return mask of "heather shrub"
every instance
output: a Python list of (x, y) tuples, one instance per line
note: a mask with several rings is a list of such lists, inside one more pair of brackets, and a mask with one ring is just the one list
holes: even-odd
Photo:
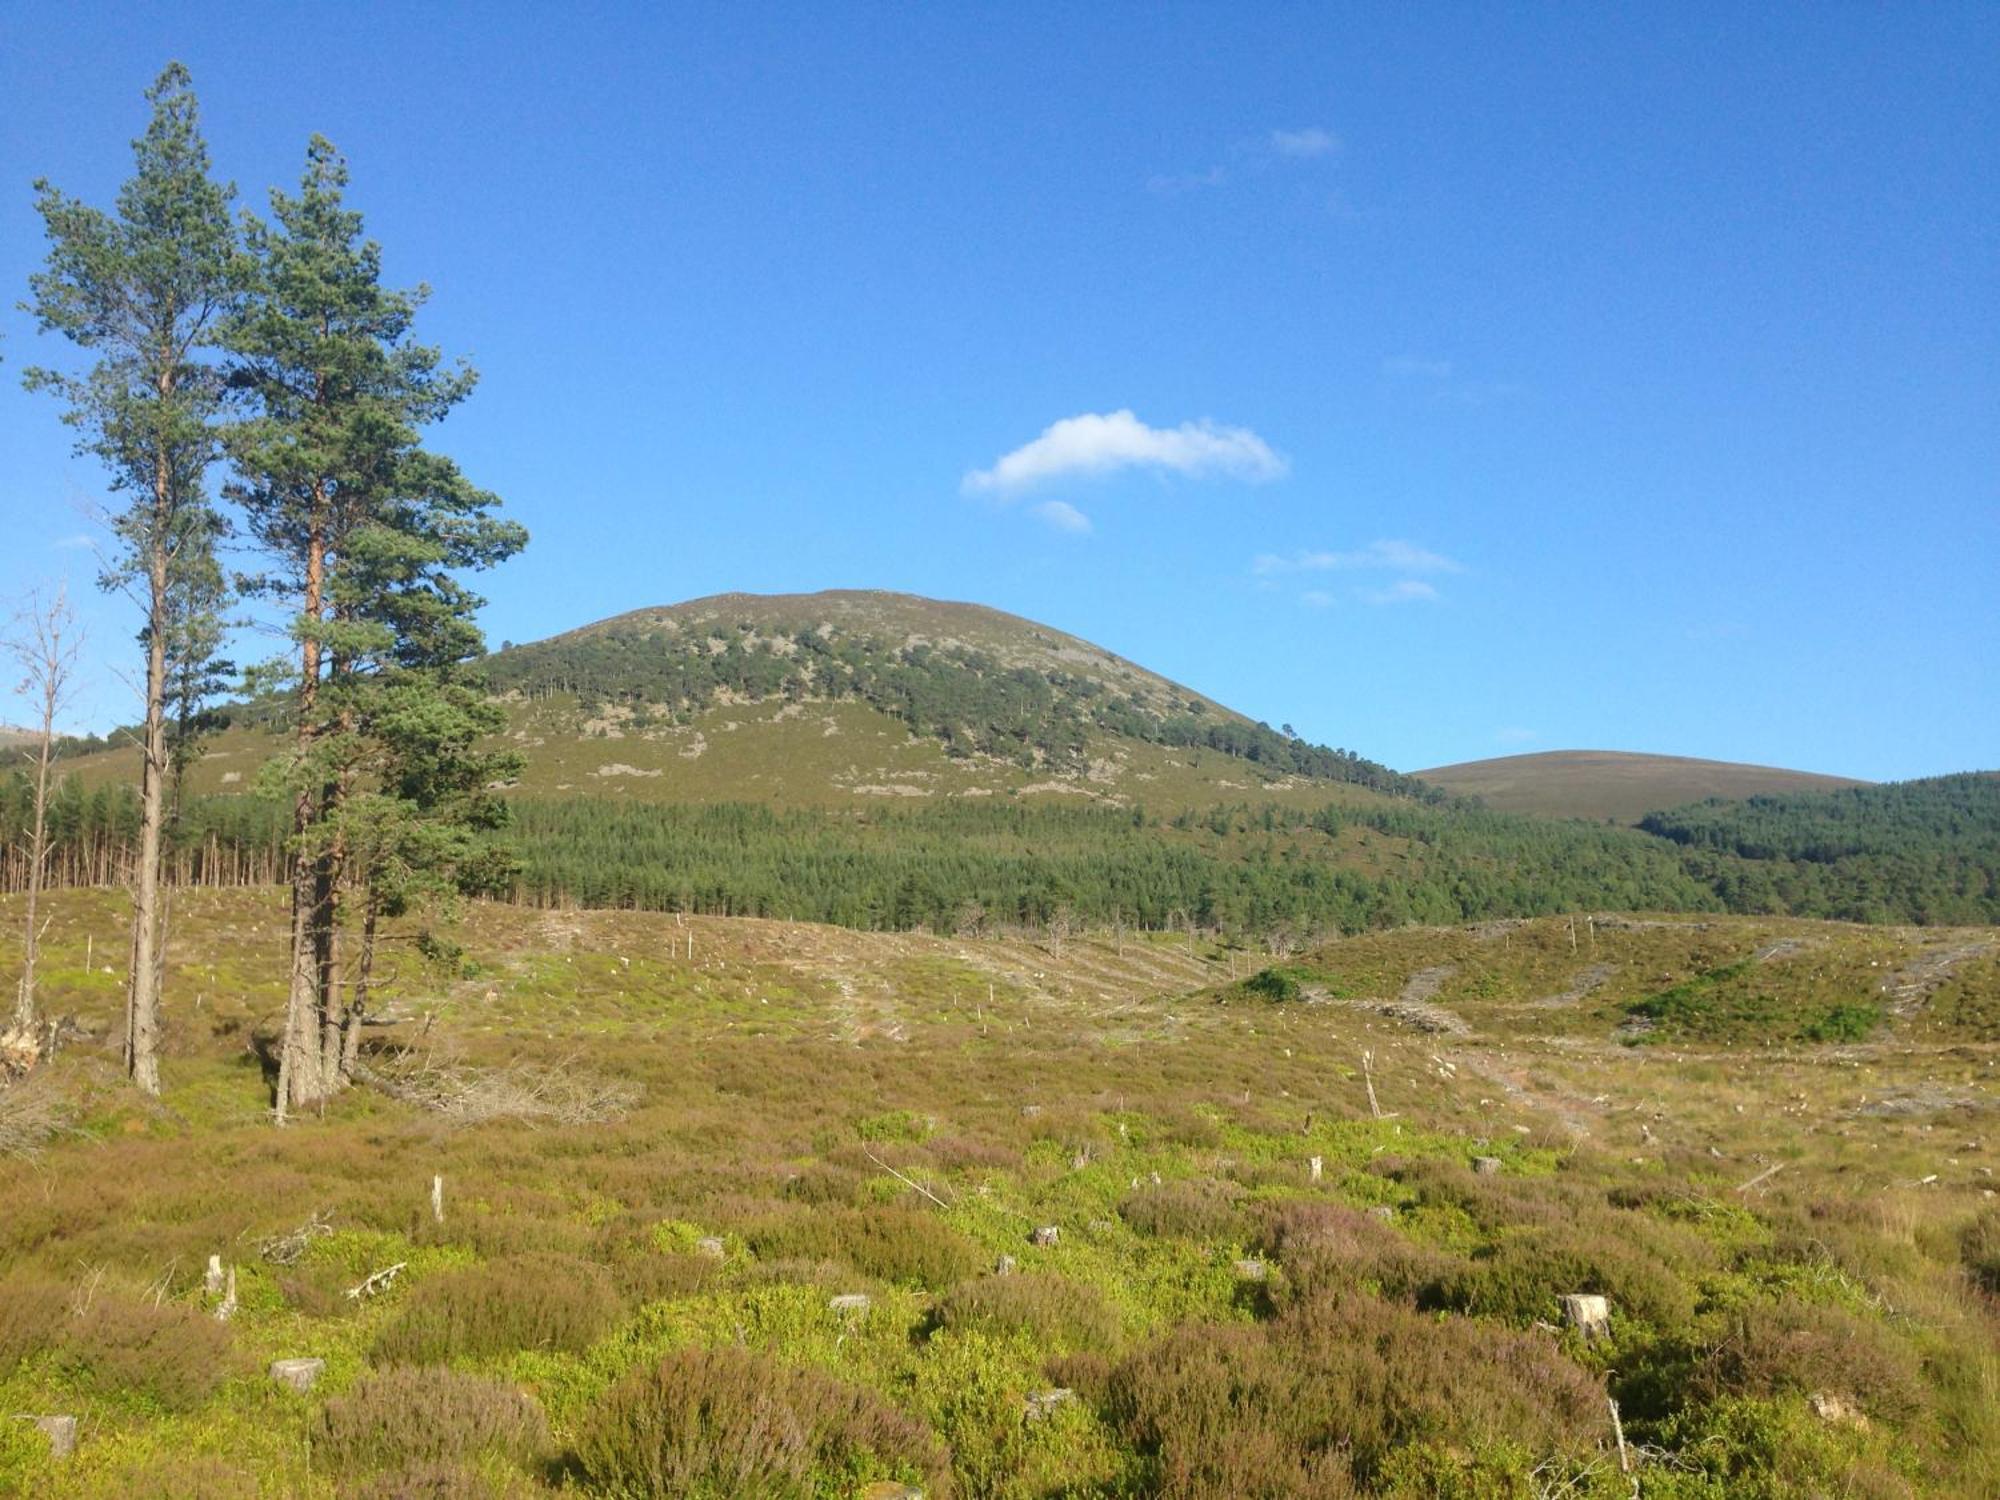
[(399, 1367), (364, 1374), (346, 1394), (327, 1399), (314, 1438), (315, 1462), (347, 1475), (419, 1465), (445, 1465), (491, 1453), (524, 1464), (546, 1448), (547, 1430), (541, 1410), (533, 1400), (501, 1381), (439, 1367)]
[(1989, 1295), (2000, 1296), (2000, 1209), (1989, 1207), (1968, 1223), (1959, 1236), (1959, 1258), (1975, 1285)]
[(1839, 1398), (1877, 1418), (1901, 1424), (1923, 1407), (1925, 1396), (1920, 1364), (1906, 1344), (1885, 1324), (1832, 1306), (1789, 1301), (1750, 1308), (1734, 1318), (1727, 1333), (1694, 1368), (1688, 1391), (1696, 1400), (1714, 1400), (1724, 1396), (1763, 1397), (1821, 1395)]
[(936, 1137), (928, 1143), (932, 1158), (940, 1169), (950, 1172), (1015, 1171), (1020, 1167), (1022, 1158), (1019, 1151), (1002, 1143), (983, 1138), (963, 1135)]
[(932, 1288), (948, 1286), (972, 1273), (984, 1263), (985, 1256), (973, 1241), (928, 1213), (902, 1208), (880, 1207), (867, 1209), (828, 1210), (770, 1221), (747, 1229), (744, 1237), (759, 1258), (812, 1263), (836, 1263), (883, 1281)]
[(1238, 1184), (1212, 1179), (1189, 1179), (1143, 1188), (1127, 1196), (1118, 1207), (1119, 1216), (1137, 1233), (1157, 1237), (1236, 1243), (1245, 1237), (1248, 1224), (1237, 1206), (1244, 1192)]
[(816, 1163), (786, 1178), (782, 1189), (783, 1195), (789, 1201), (816, 1207), (835, 1206), (852, 1206), (858, 1199), (867, 1175), (855, 1170), (824, 1163)]
[(607, 1274), (600, 1267), (572, 1256), (535, 1255), (512, 1257), (448, 1273), (417, 1285), (395, 1317), (376, 1338), (370, 1357), (378, 1364), (440, 1363), (459, 1356), (489, 1356), (529, 1349), (575, 1351), (584, 1348), (618, 1316), (621, 1306)]
[(1096, 1287), (1056, 1275), (1031, 1273), (982, 1277), (959, 1284), (941, 1300), (933, 1315), (937, 1326), (948, 1329), (983, 1327), (1000, 1331), (1028, 1333), (1052, 1348), (1066, 1351), (1107, 1350), (1117, 1346), (1123, 1328), (1118, 1314)]
[(167, 1411), (188, 1411), (202, 1404), (236, 1367), (228, 1327), (191, 1308), (100, 1294), (63, 1326), (58, 1346), (58, 1358), (70, 1378), (101, 1391), (129, 1393)]
[(23, 1361), (53, 1345), (61, 1335), (68, 1314), (69, 1296), (56, 1282), (18, 1274), (0, 1282), (0, 1378), (5, 1378)]
[(1605, 1422), (1603, 1389), (1542, 1339), (1456, 1320), (1441, 1320), (1370, 1298), (1349, 1295), (1296, 1306), (1266, 1325), (1183, 1326), (1126, 1358), (1113, 1369), (1101, 1392), (1102, 1411), (1150, 1465), (1148, 1491), (1176, 1495), (1325, 1496), (1370, 1484), (1391, 1451), (1412, 1443), (1438, 1443), (1471, 1450), (1512, 1441), (1534, 1452), (1581, 1452), (1593, 1447)]
[(1297, 1200), (1270, 1205), (1263, 1214), (1257, 1242), (1261, 1250), (1275, 1259), (1285, 1272), (1284, 1284), (1292, 1298), (1308, 1301), (1331, 1291), (1366, 1291), (1390, 1299), (1409, 1301), (1450, 1273), (1457, 1263), (1431, 1248), (1414, 1243), (1380, 1219), (1353, 1207), (1321, 1200)]
[(790, 1366), (738, 1348), (682, 1351), (628, 1375), (597, 1404), (575, 1442), (575, 1463), (591, 1489), (623, 1497), (671, 1495), (696, 1500), (792, 1500), (820, 1494), (850, 1493), (860, 1480), (903, 1476), (918, 1480), (932, 1496), (946, 1495), (950, 1472), (945, 1448), (925, 1425), (868, 1392), (817, 1370)]
[(614, 1261), (610, 1270), (618, 1292), (627, 1303), (644, 1303), (685, 1297), (698, 1293), (710, 1285), (721, 1271), (721, 1261), (698, 1253), (635, 1253)]
[(1692, 1286), (1627, 1238), (1558, 1229), (1539, 1229), (1514, 1233), (1445, 1274), (1424, 1293), (1425, 1305), (1522, 1324), (1557, 1319), (1560, 1296), (1574, 1292), (1608, 1296), (1615, 1316), (1642, 1321), (1656, 1329), (1671, 1330), (1691, 1321), (1697, 1304)]

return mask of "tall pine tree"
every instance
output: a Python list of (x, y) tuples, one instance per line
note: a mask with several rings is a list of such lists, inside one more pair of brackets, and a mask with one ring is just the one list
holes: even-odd
[[(410, 336), (424, 294), (383, 287), (379, 247), (363, 237), (361, 216), (344, 205), (348, 170), (330, 143), (314, 137), (298, 193), (272, 193), (272, 222), (251, 221), (248, 241), (259, 268), (256, 294), (229, 329), (233, 384), (252, 400), (253, 414), (231, 431), (230, 453), (241, 480), (232, 490), (271, 566), (250, 585), (285, 604), (295, 642), (295, 743), (283, 771), (292, 809), (292, 963), (276, 1105), (278, 1115), (319, 1104), (345, 1083), (373, 951), (374, 917), (398, 904), (387, 872), (444, 857), (435, 830), (497, 816), (465, 787), (490, 767), (474, 745), (495, 723), (453, 675), (484, 648), (472, 615), (481, 602), (455, 575), (495, 564), (526, 544), (524, 531), (491, 515), (498, 500), (470, 484), (449, 460), (424, 450), (420, 433), (469, 395), (476, 377)], [(362, 892), (363, 973), (350, 977), (343, 949), (345, 893)], [(407, 768), (441, 758), (456, 769), (451, 795), (411, 795)]]
[(111, 519), (120, 549), (104, 581), (109, 587), (130, 588), (144, 612), (140, 640), (145, 652), (140, 824), (125, 1040), (126, 1069), (140, 1089), (157, 1094), (162, 951), (162, 853), (168, 810), (170, 661), (183, 569), (207, 554), (217, 524), (204, 489), (205, 473), (216, 456), (225, 391), (209, 355), (243, 291), (245, 265), (229, 209), (234, 190), (213, 181), (188, 71), (177, 62), (166, 67), (147, 95), (153, 114), (144, 135), (134, 143), (135, 169), (108, 214), (39, 181), (37, 206), (50, 242), (46, 267), (31, 279), (31, 307), (43, 331), (60, 333), (96, 357), (84, 374), (31, 369), (27, 384), (59, 394), (66, 404), (64, 420), (79, 431), (79, 449), (101, 460), (126, 503)]

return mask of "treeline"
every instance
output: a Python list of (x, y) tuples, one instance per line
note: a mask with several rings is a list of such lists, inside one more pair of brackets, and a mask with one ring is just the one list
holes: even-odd
[(572, 695), (587, 705), (619, 704), (634, 710), (642, 727), (656, 711), (679, 722), (722, 701), (862, 701), (901, 720), (915, 733), (938, 740), (953, 756), (990, 755), (1026, 764), (1073, 769), (1083, 764), (1093, 731), (1164, 745), (1209, 749), (1251, 762), (1278, 775), (1294, 774), (1351, 783), (1422, 801), (1443, 802), (1442, 791), (1346, 750), (1317, 746), (1261, 725), (1217, 714), (1198, 698), (1163, 706), (1136, 692), (1120, 692), (1090, 674), (1014, 666), (972, 647), (895, 644), (873, 636), (808, 629), (774, 633), (750, 619), (731, 627), (711, 626), (699, 635), (666, 630), (605, 631), (503, 651), (483, 664), (493, 689), (534, 699)]
[[(1517, 819), (1466, 808), (1300, 809), (1248, 806), (1205, 813), (1193, 827), (1164, 824), (1135, 809), (976, 804), (862, 813), (782, 812), (751, 805), (687, 806), (524, 800), (515, 802), (513, 836), (522, 862), (514, 896), (522, 902), (783, 917), (867, 928), (975, 930), (987, 925), (1045, 927), (1064, 921), (1166, 930), (1190, 925), (1243, 933), (1357, 931), (1412, 922), (1443, 923), (1598, 906), (1626, 909), (1711, 909), (1716, 899), (1662, 847), (1620, 831)], [(1389, 873), (1372, 873), (1336, 852), (1332, 841), (1353, 827), (1381, 837)]]
[[(1573, 910), (1710, 910), (1928, 924), (2000, 922), (2000, 854), (1988, 805), (1993, 785), (1937, 784), (1931, 831), (1900, 833), (1882, 809), (1837, 811), (1856, 827), (1847, 846), (1808, 831), (1817, 797), (1759, 800), (1801, 803), (1784, 822), (1770, 806), (1748, 808), (1739, 838), (1725, 806), (1706, 804), (1648, 820), (1681, 836), (1495, 813), (1466, 804), (1299, 807), (1246, 803), (1156, 817), (1141, 810), (1031, 803), (958, 802), (916, 809), (778, 811), (759, 805), (646, 805), (583, 798), (513, 800), (503, 837), (517, 863), (495, 891), (527, 905), (601, 907), (783, 917), (873, 929), (1043, 928), (1061, 921), (1155, 929), (1195, 926), (1244, 933), (1356, 931), (1409, 922), (1446, 923)], [(168, 877), (180, 884), (250, 885), (284, 878), (287, 810), (268, 798), (240, 796), (192, 799), (168, 830)], [(131, 868), (139, 808), (127, 786), (83, 791), (66, 782), (52, 804), (52, 884), (122, 884)], [(16, 891), (26, 872), (17, 849), (31, 804), (23, 776), (0, 778), (0, 887)]]
[[(238, 886), (273, 884), (286, 877), (288, 828), (283, 807), (270, 799), (242, 796), (194, 799), (167, 825), (163, 861), (167, 880), (180, 886)], [(72, 779), (59, 782), (49, 798), (46, 879), (51, 886), (116, 886), (130, 884), (135, 871), (141, 816), (139, 796), (129, 784), (112, 784), (86, 790)], [(29, 873), (28, 833), (33, 817), (33, 786), (26, 774), (16, 771), (0, 777), (0, 894), (25, 891)]]
[(2000, 775), (1973, 773), (1894, 784), (1728, 801), (1713, 800), (1648, 815), (1639, 828), (1682, 849), (1685, 864), (1735, 909), (1784, 911), (1809, 916), (1868, 922), (1906, 921), (1928, 924), (1979, 924), (2000, 921)]

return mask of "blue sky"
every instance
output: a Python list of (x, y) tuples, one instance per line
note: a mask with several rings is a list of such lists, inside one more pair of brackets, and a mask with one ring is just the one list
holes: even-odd
[[(2000, 82), (2000, 10), (1990, 6), (1318, 6), (0, 6), (0, 356), (0, 596), (65, 573), (88, 592), (82, 513), (103, 486), (18, 370), (61, 354), (14, 306), (42, 252), (32, 178), (104, 202), (125, 174), (145, 84), (169, 57), (193, 68), (218, 166), (252, 204), (296, 178), (309, 132), (337, 142), (394, 279), (436, 289), (422, 332), (483, 371), (481, 390), (434, 437), (534, 532), (529, 552), (486, 580), (490, 637), (525, 640), (621, 610), (719, 591), (883, 587), (988, 603), (1079, 633), (1267, 720), (1406, 768), (1536, 749), (1607, 747), (1714, 756), (1891, 779), (2000, 762)], [(88, 598), (97, 675), (75, 717), (96, 727), (132, 715), (128, 611)]]

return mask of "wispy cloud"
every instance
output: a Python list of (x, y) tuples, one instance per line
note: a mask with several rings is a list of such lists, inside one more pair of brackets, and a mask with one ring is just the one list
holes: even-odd
[(1294, 158), (1311, 158), (1329, 155), (1338, 150), (1340, 143), (1337, 137), (1323, 128), (1314, 126), (1295, 130), (1273, 130), (1268, 137), (1269, 150), (1280, 156)]
[(1378, 539), (1359, 549), (1348, 551), (1319, 550), (1303, 551), (1287, 555), (1265, 553), (1252, 560), (1253, 572), (1265, 575), (1288, 573), (1369, 569), (1417, 573), (1460, 573), (1465, 571), (1464, 565), (1449, 557), (1404, 540)]
[(1157, 174), (1147, 180), (1148, 191), (1164, 196), (1172, 196), (1222, 186), (1228, 179), (1227, 168), (1216, 164), (1203, 171), (1177, 174)]
[(1227, 478), (1251, 483), (1280, 479), (1288, 470), (1287, 462), (1251, 429), (1221, 425), (1205, 419), (1169, 428), (1150, 427), (1127, 408), (1108, 413), (1079, 415), (1053, 422), (1038, 437), (1002, 456), (989, 468), (966, 473), (961, 490), (1007, 497), (1062, 478), (1103, 475), (1136, 467), (1193, 478)]
[(94, 539), (88, 534), (78, 533), (58, 538), (50, 544), (51, 550), (91, 550), (95, 545)]
[(1215, 163), (1200, 171), (1156, 174), (1148, 179), (1147, 190), (1166, 197), (1223, 187), (1231, 181), (1233, 168), (1248, 174), (1269, 170), (1282, 162), (1301, 162), (1333, 156), (1340, 151), (1342, 142), (1334, 133), (1318, 125), (1292, 129), (1272, 129), (1261, 137), (1238, 141), (1226, 155), (1233, 166)]
[(1401, 579), (1384, 588), (1361, 590), (1359, 596), (1366, 603), (1379, 606), (1437, 602), (1441, 596), (1436, 588), (1428, 582), (1414, 579)]
[(1310, 608), (1323, 609), (1331, 607), (1335, 602), (1335, 597), (1330, 591), (1314, 589), (1303, 591), (1299, 596), (1300, 602)]
[(1454, 362), (1448, 358), (1407, 353), (1382, 360), (1382, 375), (1434, 400), (1453, 400), (1469, 406), (1483, 406), (1524, 397), (1530, 393), (1522, 386), (1513, 382), (1472, 380), (1461, 377)]
[(1401, 379), (1445, 380), (1453, 374), (1453, 362), (1447, 359), (1431, 358), (1413, 355), (1403, 355), (1386, 359), (1382, 364), (1383, 373)]
[(1089, 518), (1073, 506), (1060, 500), (1050, 500), (1033, 506), (1033, 513), (1053, 528), (1062, 532), (1079, 535), (1089, 535), (1094, 529)]
[(1504, 745), (1522, 745), (1534, 742), (1540, 738), (1537, 731), (1523, 727), (1511, 726), (1498, 729), (1494, 735), (1494, 741)]

